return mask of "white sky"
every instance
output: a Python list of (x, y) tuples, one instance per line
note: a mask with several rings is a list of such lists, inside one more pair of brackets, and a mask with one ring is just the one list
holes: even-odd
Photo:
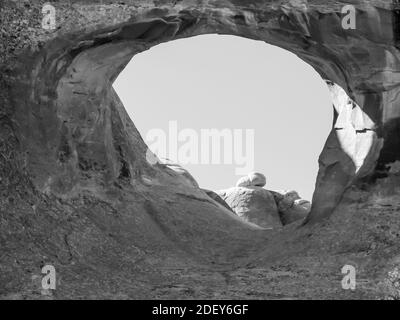
[[(200, 135), (200, 129), (254, 129), (255, 137), (254, 155), (255, 171), (265, 174), (267, 181), (266, 188), (271, 190), (290, 189), (298, 191), (303, 198), (311, 200), (318, 168), (318, 157), (329, 133), (332, 123), (332, 102), (327, 86), (313, 68), (288, 51), (257, 41), (232, 36), (206, 35), (164, 43), (135, 56), (116, 81), (114, 85), (131, 118), (147, 143), (146, 136), (150, 129), (163, 129), (168, 138), (169, 121), (177, 121), (178, 131), (188, 128), (193, 129)], [(236, 165), (221, 165), (190, 164), (183, 167), (189, 170), (203, 188), (215, 190), (228, 188), (235, 185), (239, 177), (235, 173)]]

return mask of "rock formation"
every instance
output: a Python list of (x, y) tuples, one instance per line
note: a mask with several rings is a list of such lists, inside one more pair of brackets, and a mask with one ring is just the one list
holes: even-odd
[(175, 163), (168, 159), (161, 159), (163, 165), (172, 170), (179, 175), (182, 180), (182, 183), (195, 188), (199, 188), (199, 186), (197, 182), (191, 174), (179, 164)]
[(237, 181), (236, 187), (244, 187), (253, 186), (264, 187), (266, 184), (266, 179), (264, 175), (260, 173), (254, 172), (250, 173), (248, 175), (241, 178)]
[(297, 192), (292, 190), (293, 191), (282, 191), (284, 192), (270, 191), (272, 192), (277, 205), (281, 220), (284, 226), (299, 220), (304, 220), (310, 212), (311, 208), (311, 203), (306, 200), (301, 198)]
[(204, 189), (202, 189), (209, 197), (221, 205), (225, 208), (232, 212), (233, 212), (232, 208), (215, 192), (210, 190)]
[(249, 186), (247, 187), (235, 187), (225, 190), (217, 191), (217, 193), (229, 206), (237, 215), (246, 221), (253, 223), (261, 227), (271, 229), (280, 227), (281, 225), (277, 207), (273, 195), (264, 188), (255, 186)]
[(311, 210), (311, 203), (307, 200), (301, 198), (297, 192), (293, 190), (287, 191), (271, 191), (264, 189), (266, 179), (264, 175), (260, 173), (251, 173), (238, 180), (235, 187), (225, 190), (216, 191), (217, 193), (231, 209), (234, 212), (243, 219), (265, 228), (275, 228), (284, 225), (290, 224), (299, 220), (303, 220), (307, 217)]
[[(307, 0), (254, 1), (225, 0), (221, 1), (190, 0), (67, 1), (54, 2), (56, 27), (52, 30), (42, 27), (44, 1), (1, 0), (0, 10), (0, 298), (43, 298), (38, 280), (43, 264), (53, 264), (62, 279), (53, 295), (44, 298), (280, 298), (376, 298), (395, 297), (395, 271), (399, 263), (400, 218), (399, 213), (399, 174), (396, 163), (400, 158), (400, 109), (399, 100), (400, 55), (399, 50), (400, 32), (399, 9), (386, 0), (334, 1)], [(147, 148), (112, 87), (113, 81), (134, 55), (165, 41), (211, 33), (235, 35), (266, 42), (289, 50), (311, 65), (327, 82), (332, 94), (335, 120), (319, 161), (320, 168), (310, 214), (301, 228), (289, 227), (281, 231), (264, 230), (244, 221), (218, 204), (200, 189), (183, 184), (177, 173), (163, 165), (149, 163), (146, 159)], [(352, 293), (341, 289), (338, 272), (344, 264), (356, 264), (358, 276), (364, 280)], [(356, 21), (356, 29), (343, 29), (344, 5), (354, 5)]]

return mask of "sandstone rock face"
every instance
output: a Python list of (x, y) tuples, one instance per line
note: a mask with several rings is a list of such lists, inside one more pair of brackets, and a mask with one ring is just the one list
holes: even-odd
[(204, 189), (202, 189), (209, 197), (221, 205), (228, 210), (233, 212), (232, 208), (215, 192), (210, 190)]
[(284, 226), (299, 220), (304, 220), (310, 212), (311, 208), (311, 204), (309, 201), (302, 199), (296, 191), (292, 190), (290, 191), (272, 192), (277, 205), (281, 220)]
[(293, 190), (285, 192), (281, 192), (282, 198), (278, 203), (278, 207), (280, 211), (285, 211), (289, 208), (294, 204), (295, 200), (301, 199), (301, 198), (297, 192)]
[(253, 186), (264, 187), (266, 183), (266, 179), (264, 175), (261, 173), (253, 172), (239, 179), (236, 185), (236, 187), (244, 187)]
[(168, 159), (160, 159), (165, 166), (170, 169), (179, 174), (179, 176), (183, 179), (183, 183), (195, 188), (199, 188), (199, 186), (197, 182), (191, 174), (185, 169), (180, 165)]
[(306, 200), (299, 200), (302, 201), (296, 200), (291, 207), (283, 211), (280, 211), (281, 220), (284, 225), (286, 225), (290, 224), (299, 220), (304, 220), (310, 212), (311, 208), (311, 203)]
[(306, 211), (307, 209), (307, 213), (309, 213), (311, 209), (311, 202), (307, 200), (303, 199), (298, 199), (294, 201), (294, 205), (297, 206), (299, 206), (305, 209)]
[(276, 228), (281, 226), (281, 225), (277, 208), (273, 195), (268, 191), (260, 187), (234, 187), (226, 190), (218, 191), (217, 192), (221, 197), (237, 215), (246, 221), (253, 223), (264, 228)]
[(320, 168), (317, 179), (315, 191), (313, 197), (313, 204), (311, 213), (306, 220), (311, 221), (318, 215), (321, 219), (330, 215), (332, 207), (339, 203), (345, 189), (349, 186), (356, 180), (361, 180), (368, 176), (374, 176), (374, 170), (381, 165), (377, 164), (384, 141), (377, 133), (376, 112), (367, 111), (371, 108), (369, 99), (378, 98), (373, 95), (356, 94), (356, 98), (361, 98), (360, 103), (364, 102), (364, 109), (359, 105), (356, 100), (351, 99), (341, 87), (331, 81), (327, 81), (331, 94), (335, 111), (335, 120), (334, 125), (319, 159)]
[[(397, 213), (399, 176), (391, 171), (392, 164), (400, 159), (400, 91), (399, 14), (392, 1), (376, 0), (345, 1), (293, 0), (272, 1), (204, 0), (54, 1), (57, 27), (53, 31), (42, 28), (42, 1), (1, 0), (0, 12), (0, 296), (25, 299), (42, 297), (33, 278), (40, 276), (40, 266), (45, 261), (54, 265), (64, 278), (57, 290), (57, 298), (116, 298), (115, 291), (121, 292), (119, 298), (214, 298), (218, 293), (220, 298), (276, 298), (383, 298), (387, 294), (380, 289), (386, 273), (399, 263), (398, 250), (400, 218)], [(304, 228), (274, 234), (243, 222), (227, 210), (217, 207), (203, 191), (182, 182), (180, 174), (159, 164), (150, 164), (146, 159), (147, 147), (112, 87), (113, 81), (133, 56), (163, 42), (209, 33), (229, 34), (267, 42), (289, 50), (311, 65), (327, 82), (333, 98), (335, 121), (319, 160), (320, 167), (311, 209)], [(337, 287), (337, 270), (349, 261), (356, 261), (372, 285), (367, 289), (360, 287), (351, 295)], [(355, 5), (357, 24), (355, 30), (342, 28), (343, 5)], [(275, 273), (278, 268), (289, 262), (292, 271), (287, 281)], [(329, 217), (329, 225), (320, 231), (306, 227)], [(281, 289), (264, 285), (266, 276), (285, 284)], [(250, 280), (238, 288), (234, 287), (245, 277)], [(187, 271), (184, 279), (170, 276)], [(251, 262), (257, 271), (241, 267)], [(314, 274), (324, 281), (308, 281)], [(234, 280), (227, 283), (222, 271)], [(272, 257), (276, 263), (268, 270)]]

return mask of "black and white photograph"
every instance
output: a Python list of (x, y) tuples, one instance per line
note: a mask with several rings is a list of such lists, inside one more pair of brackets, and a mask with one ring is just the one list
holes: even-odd
[(241, 319), (276, 300), (400, 300), (400, 0), (0, 0), (0, 300), (128, 300), (149, 319), (231, 316)]

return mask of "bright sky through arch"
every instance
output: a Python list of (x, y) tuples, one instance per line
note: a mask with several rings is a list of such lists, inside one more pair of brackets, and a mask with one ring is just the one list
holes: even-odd
[[(328, 135), (332, 124), (332, 103), (327, 86), (315, 70), (295, 55), (283, 49), (260, 42), (234, 36), (205, 35), (163, 43), (135, 56), (113, 84), (131, 118), (145, 140), (148, 131), (155, 128), (162, 129), (168, 135), (169, 121), (177, 121), (178, 130), (190, 128), (200, 133), (200, 129), (254, 129), (255, 137), (255, 170), (266, 175), (267, 183), (266, 188), (273, 190), (292, 189), (298, 191), (303, 198), (311, 200), (318, 168), (318, 158)], [(229, 188), (235, 185), (239, 177), (235, 175), (235, 165), (198, 165), (184, 165), (198, 181), (201, 187), (214, 190)]]

